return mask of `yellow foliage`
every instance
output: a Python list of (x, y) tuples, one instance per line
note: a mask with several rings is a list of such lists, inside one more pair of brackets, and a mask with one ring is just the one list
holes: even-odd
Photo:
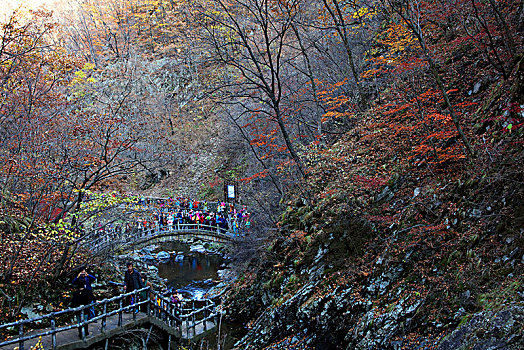
[(39, 337), (39, 339), (37, 343), (29, 349), (32, 350), (44, 350), (43, 342), (42, 341), (42, 337)]
[(409, 48), (416, 42), (416, 38), (414, 37), (412, 32), (401, 24), (391, 23), (383, 33), (383, 38), (376, 39), (378, 42), (388, 47), (389, 48), (389, 52), (387, 56), (394, 56), (402, 53)]

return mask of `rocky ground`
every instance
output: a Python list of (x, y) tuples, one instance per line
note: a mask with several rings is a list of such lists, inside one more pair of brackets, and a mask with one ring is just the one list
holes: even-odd
[[(228, 316), (247, 325), (249, 333), (235, 345), (239, 349), (442, 349), (502, 349), (515, 350), (524, 348), (524, 266), (523, 191), (511, 185), (522, 182), (522, 171), (511, 168), (486, 169), (474, 177), (465, 172), (462, 178), (435, 180), (401, 176), (376, 191), (376, 196), (364, 205), (340, 193), (312, 203), (302, 200), (290, 201), (281, 218), (281, 231), (268, 241), (263, 254), (243, 271), (225, 294)], [(364, 218), (363, 211), (369, 218), (384, 214), (392, 207), (403, 212), (401, 223), (379, 226)]]
[[(334, 271), (328, 255), (338, 246), (340, 237), (334, 237), (319, 247), (311, 265), (298, 267), (289, 262), (277, 270), (269, 266), (265, 272), (239, 279), (227, 303), (229, 315), (234, 318), (241, 318), (249, 325), (250, 331), (236, 346), (240, 349), (257, 349), (268, 347), (278, 349), (298, 349), (305, 348), (328, 349), (401, 349), (406, 348), (433, 349), (521, 349), (524, 344), (524, 288), (522, 284), (522, 270), (524, 263), (522, 252), (502, 256), (511, 272), (506, 274), (507, 283), (502, 282), (490, 292), (482, 293), (487, 289), (449, 288), (449, 295), (441, 296), (431, 292), (436, 287), (433, 282), (419, 278), (412, 268), (415, 259), (419, 259), (414, 252), (407, 252), (398, 263), (384, 262), (391, 259), (386, 250), (371, 269), (354, 270), (350, 272)], [(443, 305), (439, 297), (448, 298), (452, 305)], [(413, 283), (420, 284), (422, 288), (414, 287)]]

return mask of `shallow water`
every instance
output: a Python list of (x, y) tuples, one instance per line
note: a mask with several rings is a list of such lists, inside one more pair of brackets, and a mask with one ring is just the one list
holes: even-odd
[(223, 258), (217, 255), (210, 255), (190, 252), (188, 245), (177, 243), (170, 243), (161, 246), (160, 250), (171, 252), (177, 252), (180, 258), (177, 262), (173, 258), (166, 262), (158, 264), (158, 273), (161, 278), (167, 279), (167, 285), (170, 290), (178, 290), (185, 298), (198, 299), (202, 299), (205, 293), (220, 281), (217, 271), (225, 266), (225, 262)]
[[(221, 256), (215, 255), (202, 254), (190, 252), (190, 247), (186, 244), (175, 242), (162, 244), (157, 251), (164, 250), (162, 251), (182, 253), (185, 257), (176, 262), (173, 258), (166, 262), (158, 264), (158, 273), (161, 278), (167, 279), (167, 285), (170, 290), (177, 290), (187, 299), (203, 299), (206, 293), (214, 286), (220, 282), (219, 278), (218, 271), (225, 268), (227, 263)], [(199, 345), (203, 348), (217, 348), (220, 343), (220, 348), (224, 350), (232, 348), (234, 343), (240, 339), (246, 332), (242, 325), (228, 322), (221, 323), (221, 332), (212, 333), (199, 341)]]

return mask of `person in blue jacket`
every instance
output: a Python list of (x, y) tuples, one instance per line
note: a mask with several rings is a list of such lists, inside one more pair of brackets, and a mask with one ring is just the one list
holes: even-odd
[[(84, 305), (88, 305), (95, 302), (95, 299), (92, 290), (88, 290), (83, 280), (78, 277), (74, 283), (77, 289), (73, 294), (71, 303), (71, 307), (75, 308)], [(82, 311), (76, 311), (77, 322), (79, 326), (81, 323), (86, 322), (92, 318), (95, 317), (94, 306), (91, 307)], [(89, 335), (88, 324), (78, 327), (79, 339)], [(83, 313), (83, 319), (81, 318)]]
[(84, 284), (84, 288), (87, 290), (92, 292), (92, 288), (91, 283), (95, 281), (96, 277), (92, 275), (87, 273), (86, 268), (79, 272), (79, 274), (72, 281), (71, 283), (76, 286), (80, 284)]

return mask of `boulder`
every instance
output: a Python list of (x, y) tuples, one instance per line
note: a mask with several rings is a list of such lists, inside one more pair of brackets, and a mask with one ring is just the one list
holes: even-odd
[(154, 261), (155, 259), (155, 257), (149, 254), (145, 254), (147, 255), (142, 256), (141, 260), (142, 258), (142, 260), (147, 262), (148, 261)]
[(443, 340), (437, 350), (466, 349), (500, 349), (513, 350), (522, 349), (524, 334), (524, 307), (519, 305), (512, 305), (498, 312), (493, 310), (480, 312), (472, 316), (472, 318), (457, 329), (450, 335)]
[(156, 258), (159, 260), (169, 260), (170, 258), (170, 254), (168, 252), (164, 251), (161, 251), (156, 254)]
[(206, 248), (201, 244), (197, 244), (190, 247), (190, 249), (191, 252), (201, 253), (205, 253), (206, 252)]

